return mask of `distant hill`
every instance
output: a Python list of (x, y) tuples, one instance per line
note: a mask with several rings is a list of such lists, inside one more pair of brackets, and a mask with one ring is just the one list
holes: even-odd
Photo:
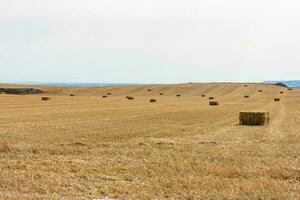
[(264, 81), (267, 83), (274, 83), (274, 84), (278, 83), (282, 83), (288, 86), (288, 87), (295, 88), (300, 88), (300, 80), (293, 80), (289, 81)]
[(29, 88), (0, 88), (0, 93), (9, 94), (23, 95), (28, 94), (41, 94), (45, 92), (39, 89)]

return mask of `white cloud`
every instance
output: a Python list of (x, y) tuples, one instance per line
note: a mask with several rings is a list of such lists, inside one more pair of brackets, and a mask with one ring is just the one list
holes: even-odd
[(300, 30), (300, 1), (292, 0), (287, 1), (279, 0), (212, 0), (208, 1), (198, 0), (66, 0), (0, 0), (0, 67), (2, 71), (0, 75), (0, 80), (16, 79), (18, 73), (17, 79), (36, 80), (45, 76), (50, 80), (62, 79), (56, 77), (74, 77), (83, 81), (138, 82), (215, 81), (240, 81), (276, 79), (296, 79), (300, 72), (299, 68), (300, 60), (297, 55), (299, 51), (300, 42), (299, 38)]

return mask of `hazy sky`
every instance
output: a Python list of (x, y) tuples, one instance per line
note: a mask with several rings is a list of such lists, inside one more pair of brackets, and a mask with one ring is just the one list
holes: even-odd
[(300, 0), (294, 0), (118, 0), (0, 0), (0, 82), (15, 81), (21, 82), (28, 81), (65, 81), (88, 82), (110, 82), (165, 83), (197, 81), (201, 82), (214, 81), (250, 81), (300, 79)]

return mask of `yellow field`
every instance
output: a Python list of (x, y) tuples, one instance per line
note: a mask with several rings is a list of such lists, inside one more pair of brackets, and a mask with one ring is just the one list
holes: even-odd
[[(300, 91), (289, 91), (284, 88), (270, 85), (248, 84), (248, 88), (242, 84), (183, 84), (179, 85), (160, 85), (125, 87), (83, 88), (64, 88), (38, 87), (50, 93), (42, 95), (0, 95), (0, 199), (99, 199), (103, 197), (118, 199), (213, 199), (300, 199)], [(269, 111), (271, 115), (271, 125), (263, 127), (238, 126), (238, 113), (245, 110)], [(208, 106), (208, 96), (214, 96), (221, 105), (214, 107)], [(41, 96), (51, 96), (51, 101), (41, 101)], [(135, 97), (134, 101), (125, 100), (126, 95)], [(107, 99), (101, 97), (108, 92), (113, 93)], [(274, 97), (281, 97), (281, 102), (273, 102)], [(149, 103), (150, 98), (158, 99), (156, 103)], [(250, 99), (244, 99), (244, 95), (249, 95)], [(69, 94), (77, 94), (73, 98)], [(165, 94), (160, 96), (160, 91)], [(181, 93), (181, 97), (175, 96)], [(206, 97), (200, 97), (204, 93)], [(259, 93), (260, 88), (263, 92)]]

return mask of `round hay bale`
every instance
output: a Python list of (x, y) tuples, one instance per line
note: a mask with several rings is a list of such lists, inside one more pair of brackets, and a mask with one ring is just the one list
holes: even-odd
[(158, 101), (155, 99), (150, 99), (150, 103), (154, 103)]
[(179, 94), (175, 95), (178, 97), (181, 97), (181, 95)]
[(164, 95), (164, 93), (159, 93), (159, 95)]
[(248, 87), (248, 85), (244, 85), (244, 87)]
[(77, 96), (74, 94), (70, 94), (71, 97)]
[(207, 95), (201, 95), (201, 97), (205, 97)]
[(113, 94), (109, 92), (108, 94), (107, 92), (107, 95), (111, 95)]
[(105, 95), (103, 95), (102, 98), (107, 98), (107, 96)]
[(281, 91), (280, 94), (283, 94), (285, 92)]
[(245, 94), (244, 98), (250, 98), (250, 96), (246, 95)]
[(153, 90), (149, 89), (146, 91), (150, 92)]
[(209, 97), (209, 100), (214, 100), (214, 97)]
[(258, 90), (258, 92), (263, 92), (263, 90)]
[(275, 103), (276, 102), (279, 102), (280, 100), (280, 98), (274, 98)]

